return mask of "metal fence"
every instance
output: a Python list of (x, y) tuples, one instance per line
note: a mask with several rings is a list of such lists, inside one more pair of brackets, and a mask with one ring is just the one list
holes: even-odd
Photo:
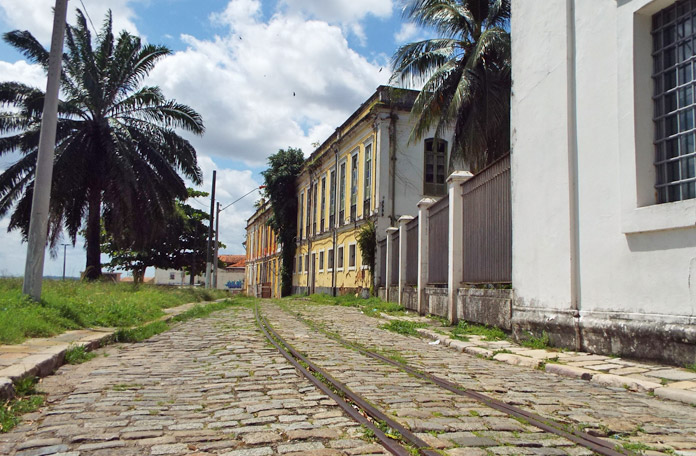
[(391, 257), (390, 285), (394, 285), (398, 284), (400, 256), (399, 247), (400, 236), (398, 230), (392, 234), (392, 241), (393, 251)]
[(427, 282), (432, 285), (443, 284), (447, 284), (448, 278), (448, 250), (449, 228), (448, 220), (449, 218), (449, 197), (445, 196), (431, 206), (428, 210), (429, 236), (428, 257), (429, 265), (428, 278)]
[(386, 284), (386, 257), (387, 259), (386, 244), (387, 241), (386, 238), (377, 242), (379, 255), (378, 260), (379, 261), (378, 266), (379, 274), (377, 278), (377, 287), (384, 287)]
[(417, 285), (418, 281), (418, 244), (419, 220), (417, 216), (406, 225), (406, 275), (405, 279), (407, 285)]
[[(512, 234), (510, 180), (510, 155), (508, 154), (486, 168), (461, 186), (463, 198), (463, 283), (500, 283), (511, 282), (512, 262)], [(431, 227), (431, 239), (438, 239), (438, 235), (433, 232)], [(433, 251), (431, 246), (431, 262), (433, 257)]]

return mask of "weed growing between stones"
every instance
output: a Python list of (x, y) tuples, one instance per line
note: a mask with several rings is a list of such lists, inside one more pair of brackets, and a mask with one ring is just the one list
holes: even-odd
[(544, 330), (541, 337), (537, 337), (531, 336), (527, 339), (520, 341), (520, 344), (525, 347), (533, 349), (546, 349), (550, 347), (550, 339), (548, 334)]
[(35, 389), (37, 381), (36, 377), (27, 377), (16, 382), (15, 387), (16, 397), (0, 405), (0, 433), (6, 433), (16, 426), (21, 420), (21, 414), (33, 412), (40, 408), (44, 403), (44, 395)]
[(86, 347), (81, 345), (71, 345), (67, 350), (65, 354), (65, 362), (69, 364), (80, 364), (90, 360), (97, 356), (94, 353), (87, 351)]
[(483, 336), (483, 340), (488, 341), (498, 341), (507, 339), (507, 334), (500, 328), (483, 325), (474, 324), (464, 321), (460, 321), (456, 327), (452, 329), (452, 336), (456, 339), (466, 341), (468, 341), (468, 336), (474, 335)]
[(427, 326), (425, 323), (421, 323), (408, 321), (397, 320), (393, 320), (385, 324), (380, 326), (380, 328), (395, 332), (400, 334), (419, 337), (420, 335), (415, 329), (421, 328)]

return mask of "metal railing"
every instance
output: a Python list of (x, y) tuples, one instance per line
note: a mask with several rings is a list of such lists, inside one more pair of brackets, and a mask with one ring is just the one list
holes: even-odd
[(462, 281), (468, 283), (504, 283), (511, 282), (512, 264), (512, 237), (510, 175), (510, 155), (508, 154), (490, 165), (468, 181), (461, 185), (463, 204), (463, 249), (462, 253), (463, 269)]
[(435, 285), (447, 284), (448, 278), (448, 250), (449, 228), (449, 197), (445, 196), (431, 206), (428, 210), (429, 236), (428, 255), (429, 266), (427, 283)]
[(399, 247), (400, 236), (398, 230), (392, 234), (392, 241), (393, 251), (391, 257), (391, 270), (390, 272), (391, 276), (389, 281), (391, 285), (397, 285), (399, 277), (399, 266), (400, 262)]
[(406, 225), (406, 285), (417, 285), (418, 281), (418, 245), (419, 219), (417, 216)]

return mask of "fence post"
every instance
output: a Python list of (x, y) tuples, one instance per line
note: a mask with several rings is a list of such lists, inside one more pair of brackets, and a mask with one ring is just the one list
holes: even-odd
[(437, 201), (427, 197), (420, 200), (417, 206), (419, 210), (418, 247), (418, 280), (417, 285), (418, 289), (417, 310), (420, 315), (425, 315), (427, 311), (427, 301), (425, 293), (425, 289), (428, 282), (429, 260), (429, 225), (428, 208)]
[(407, 240), (406, 225), (415, 218), (412, 216), (401, 216), (398, 221), (399, 223), (399, 258), (398, 291), (398, 305), (403, 306), (402, 298), (404, 285), (406, 281), (407, 256), (406, 252), (407, 248)]
[(399, 228), (391, 227), (386, 229), (387, 237), (387, 241), (386, 266), (385, 271), (386, 275), (385, 279), (386, 291), (386, 301), (390, 302), (391, 297), (390, 294), (392, 269), (392, 257), (394, 254), (394, 249), (399, 247), (393, 245), (393, 233), (397, 232)]
[(456, 171), (447, 178), (449, 202), (449, 221), (448, 264), (448, 312), (447, 319), (454, 325), (457, 321), (457, 294), (459, 286), (462, 280), (463, 270), (462, 250), (463, 246), (463, 200), (461, 188), (461, 184), (473, 177), (472, 173), (468, 171)]

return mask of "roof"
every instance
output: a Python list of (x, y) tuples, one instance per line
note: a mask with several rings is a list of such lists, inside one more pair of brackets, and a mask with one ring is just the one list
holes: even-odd
[(219, 255), (218, 259), (227, 264), (227, 268), (245, 267), (245, 263), (246, 257), (245, 255)]

